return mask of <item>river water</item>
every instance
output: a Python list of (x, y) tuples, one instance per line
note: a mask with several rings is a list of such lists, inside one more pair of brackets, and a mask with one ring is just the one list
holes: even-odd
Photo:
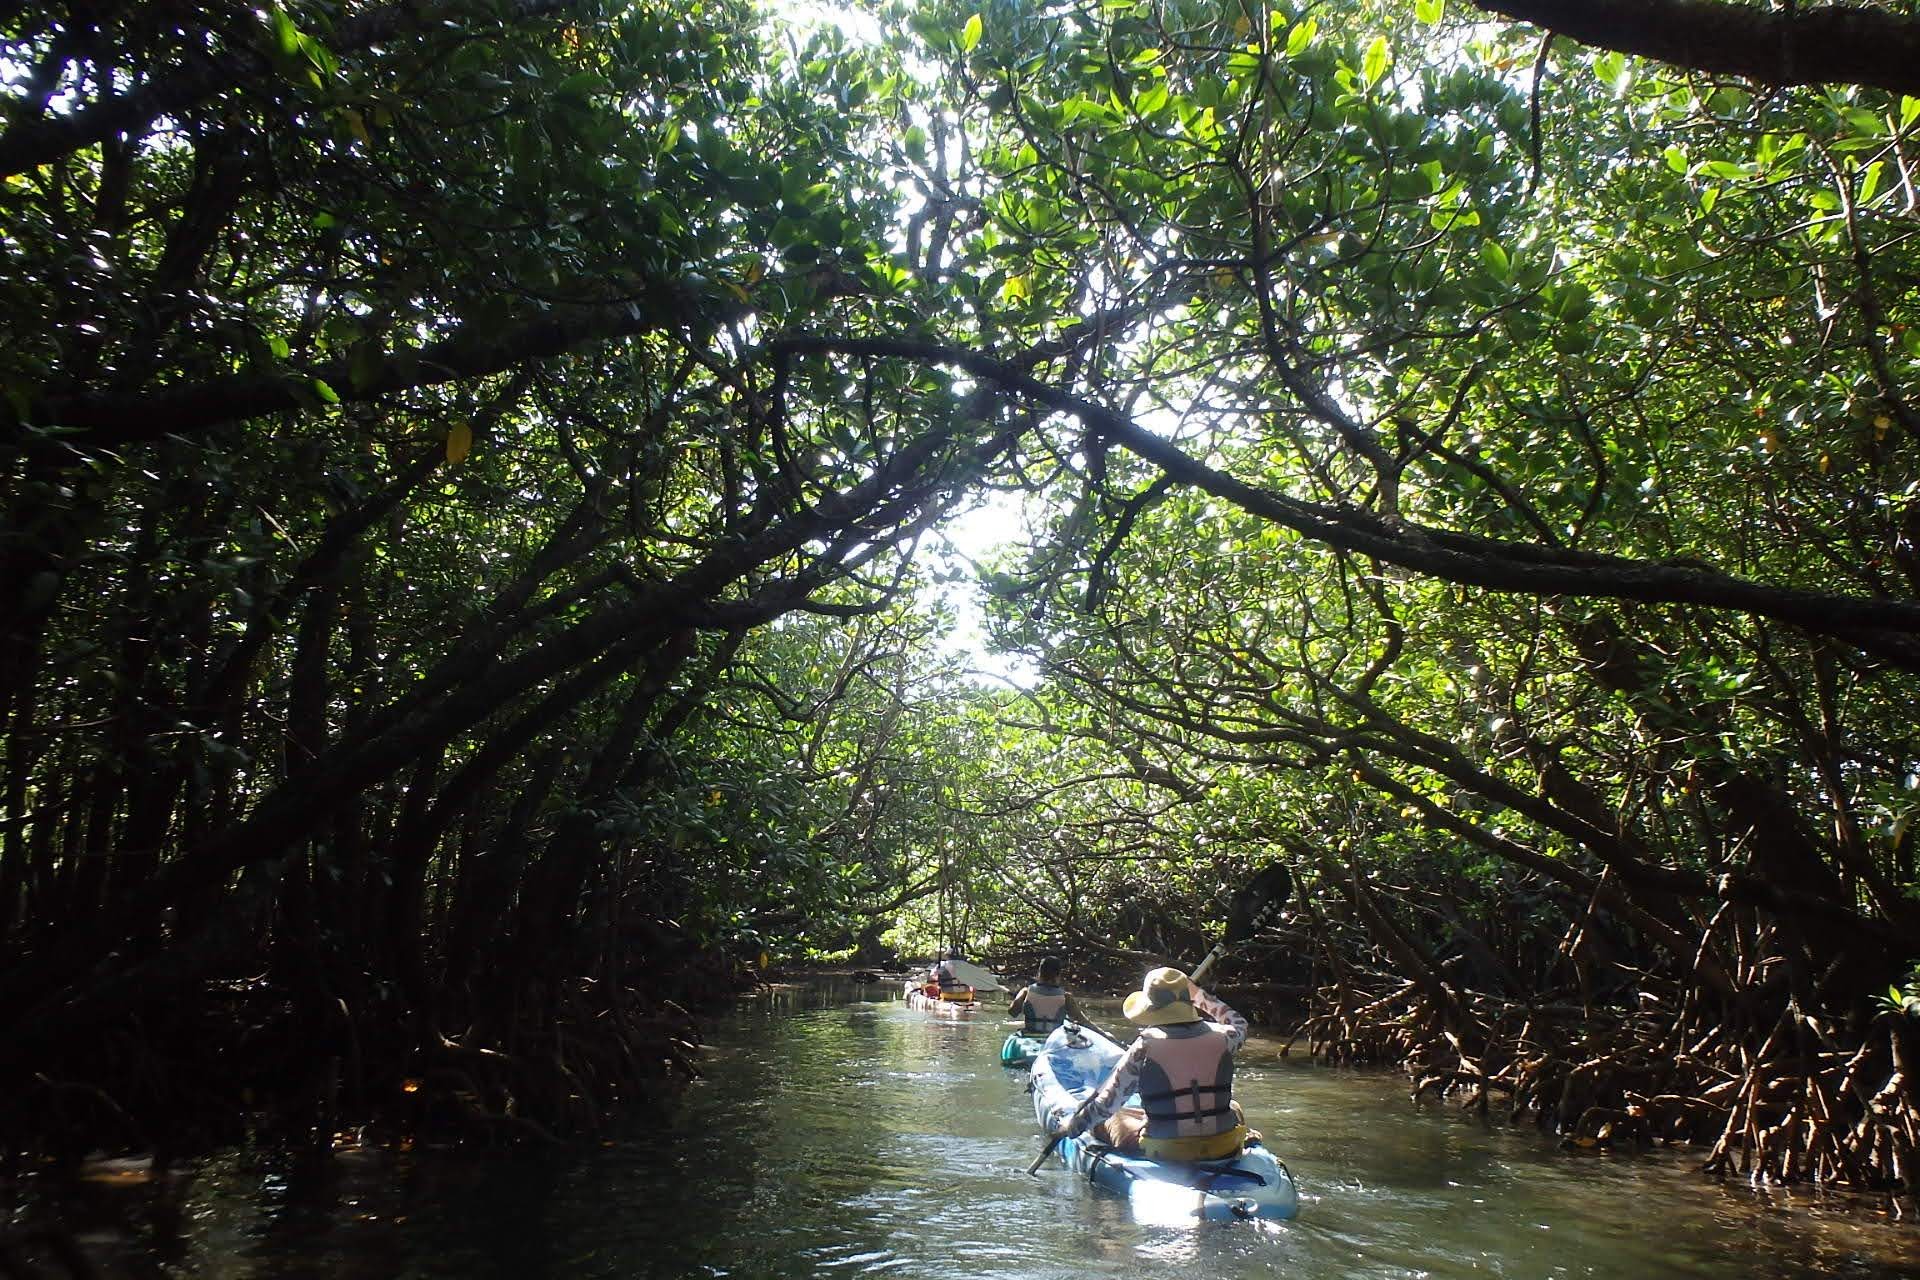
[(1564, 1153), (1539, 1134), (1480, 1123), (1439, 1107), (1411, 1107), (1398, 1076), (1334, 1071), (1279, 1057), (1277, 1044), (1254, 1038), (1240, 1056), (1235, 1093), (1299, 1180), (1303, 1207), (1298, 1221), (1173, 1227), (1135, 1224), (1121, 1201), (1048, 1165), (1038, 1178), (1023, 1173), (1040, 1145), (1021, 1074), (997, 1066), (1005, 1022), (991, 1009), (961, 1018), (906, 1009), (895, 987), (778, 987), (714, 1029), (700, 1081), (671, 1109), (592, 1149), (491, 1155), (354, 1153), (303, 1171), (246, 1151), (203, 1163), (168, 1196), (96, 1175), (92, 1202), (66, 1209), (82, 1243), (124, 1275), (574, 1277), (1089, 1277), (1692, 1277), (1761, 1280), (1797, 1276), (1920, 1277), (1920, 1231), (1808, 1193), (1766, 1195), (1704, 1182), (1691, 1170), (1698, 1154), (1629, 1157)]

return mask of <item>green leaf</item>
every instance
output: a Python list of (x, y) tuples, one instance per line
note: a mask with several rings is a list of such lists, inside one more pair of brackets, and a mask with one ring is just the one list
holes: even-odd
[(1662, 154), (1671, 172), (1683, 175), (1687, 173), (1688, 163), (1684, 150), (1676, 144), (1670, 144), (1663, 150)]
[(1857, 203), (1862, 206), (1870, 204), (1877, 192), (1885, 162), (1877, 160), (1869, 164), (1864, 171)]
[(1317, 21), (1309, 17), (1293, 27), (1289, 33), (1285, 49), (1285, 53), (1288, 58), (1296, 58), (1305, 52), (1311, 45), (1317, 32)]
[(303, 36), (283, 8), (276, 6), (272, 9), (272, 20), (273, 32), (279, 53), (285, 57), (292, 58), (299, 55), (303, 41)]
[(340, 398), (337, 393), (325, 380), (315, 377), (312, 381), (312, 389), (324, 403), (336, 405), (340, 403)]
[(1378, 35), (1369, 45), (1365, 55), (1363, 66), (1363, 78), (1369, 86), (1378, 84), (1390, 65), (1391, 57), (1387, 40), (1384, 35)]
[(1440, 23), (1444, 14), (1444, 0), (1416, 0), (1415, 9), (1416, 20), (1425, 25), (1434, 26)]
[(593, 72), (580, 72), (569, 76), (557, 86), (556, 93), (560, 96), (583, 101), (591, 96), (614, 93), (614, 86), (605, 77)]
[(960, 48), (963, 53), (971, 52), (978, 44), (983, 35), (984, 27), (982, 15), (976, 12), (967, 19), (960, 38)]
[(1903, 130), (1911, 126), (1916, 120), (1920, 120), (1920, 97), (1903, 95), (1901, 100), (1900, 119), (1900, 126)]
[(1481, 246), (1480, 254), (1482, 262), (1497, 279), (1504, 281), (1511, 276), (1511, 260), (1504, 248), (1497, 241), (1487, 240)]
[(269, 335), (266, 340), (266, 344), (269, 351), (275, 358), (283, 360), (288, 358), (290, 354), (290, 345), (285, 338), (279, 335)]

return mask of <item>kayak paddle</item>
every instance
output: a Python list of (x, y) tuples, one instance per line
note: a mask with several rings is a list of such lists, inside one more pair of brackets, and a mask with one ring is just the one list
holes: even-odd
[(1275, 862), (1264, 868), (1236, 893), (1230, 907), (1226, 929), (1221, 939), (1188, 975), (1195, 985), (1229, 947), (1251, 936), (1273, 919), (1291, 896), (1294, 878), (1285, 863)]
[(1061, 1134), (1053, 1134), (1049, 1139), (1039, 1154), (1029, 1166), (1026, 1171), (1029, 1176), (1037, 1177), (1040, 1168), (1057, 1147), (1065, 1135)]
[[(1052, 1134), (1040, 1153), (1028, 1167), (1027, 1172), (1029, 1176), (1037, 1176), (1042, 1165), (1053, 1152), (1066, 1135), (1064, 1131)], [(1069, 1130), (1086, 1105), (1084, 1101), (1068, 1121), (1066, 1126)]]

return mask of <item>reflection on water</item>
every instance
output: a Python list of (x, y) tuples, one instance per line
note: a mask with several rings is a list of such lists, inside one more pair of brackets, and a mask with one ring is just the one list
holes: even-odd
[[(1442, 1110), (1409, 1108), (1397, 1077), (1334, 1072), (1283, 1059), (1257, 1038), (1243, 1054), (1237, 1091), (1250, 1116), (1298, 1176), (1303, 1202), (1299, 1221), (1178, 1228), (1134, 1224), (1122, 1204), (1050, 1167), (1037, 1179), (1022, 1174), (1039, 1145), (1021, 1075), (997, 1066), (1004, 1021), (990, 1008), (962, 1018), (906, 1010), (891, 986), (776, 988), (715, 1031), (702, 1080), (668, 1112), (630, 1117), (630, 1127), (599, 1148), (483, 1157), (363, 1153), (307, 1168), (240, 1152), (203, 1164), (171, 1197), (111, 1172), (66, 1209), (82, 1241), (133, 1274), (248, 1276), (779, 1277), (857, 1276), (1054, 1278), (1100, 1276), (1315, 1277), (1694, 1277), (1763, 1280), (1800, 1276), (1920, 1277), (1920, 1228), (1849, 1217), (1809, 1194), (1758, 1196), (1700, 1182), (1685, 1157), (1566, 1157), (1539, 1135), (1488, 1127)], [(176, 1221), (140, 1221), (153, 1204), (169, 1205)]]

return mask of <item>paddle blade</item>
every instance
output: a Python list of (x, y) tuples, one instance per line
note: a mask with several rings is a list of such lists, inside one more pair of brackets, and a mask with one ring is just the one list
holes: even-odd
[(1276, 914), (1290, 897), (1293, 889), (1293, 875), (1285, 863), (1274, 862), (1261, 870), (1235, 895), (1230, 907), (1225, 939), (1229, 943), (1243, 941)]

